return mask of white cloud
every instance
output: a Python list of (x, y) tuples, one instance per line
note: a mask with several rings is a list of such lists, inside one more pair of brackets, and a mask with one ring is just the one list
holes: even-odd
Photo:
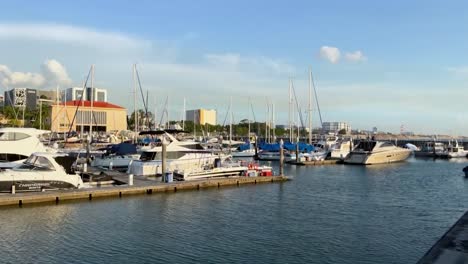
[(47, 24), (0, 24), (0, 39), (6, 40), (19, 39), (46, 41), (61, 42), (75, 45), (79, 45), (99, 49), (103, 51), (118, 51), (124, 49), (139, 49), (151, 47), (151, 42), (145, 40), (132, 37), (120, 33), (108, 32), (99, 32), (91, 29), (67, 25)]
[(360, 50), (352, 52), (347, 52), (345, 55), (346, 60), (354, 62), (365, 61), (367, 59), (364, 55)]
[(296, 70), (293, 66), (283, 61), (262, 56), (256, 56), (252, 57), (242, 56), (240, 54), (228, 53), (222, 54), (205, 54), (204, 57), (205, 61), (210, 65), (220, 67), (217, 69), (224, 69), (240, 71), (245, 72), (253, 72), (281, 74), (291, 74)]
[(340, 59), (341, 53), (339, 49), (335, 47), (326, 46), (322, 46), (320, 49), (320, 57), (323, 59), (327, 60), (332, 63), (334, 64), (338, 63), (339, 59)]
[(68, 74), (64, 66), (57, 61), (58, 60), (53, 60), (49, 60), (45, 61), (41, 67), (41, 69), (45, 78), (48, 82), (50, 85), (57, 84), (61, 85), (62, 86), (67, 86), (71, 85), (72, 82), (68, 75)]
[(41, 67), (41, 73), (21, 72), (14, 72), (10, 70), (8, 66), (4, 65), (0, 65), (0, 82), (4, 87), (11, 88), (21, 87), (34, 88), (41, 88), (49, 86), (53, 86), (57, 85), (67, 86), (71, 84), (71, 80), (68, 76), (66, 69), (56, 60), (46, 60)]
[(232, 66), (236, 67), (240, 64), (241, 60), (240, 54), (227, 53), (225, 54), (206, 54), (204, 55), (204, 59), (209, 63), (216, 65), (228, 66)]

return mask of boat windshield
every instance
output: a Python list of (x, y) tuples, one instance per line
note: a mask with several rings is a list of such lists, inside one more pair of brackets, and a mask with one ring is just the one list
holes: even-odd
[(372, 151), (376, 144), (376, 142), (374, 141), (361, 141), (356, 147), (355, 149), (361, 151)]
[(0, 141), (15, 141), (25, 139), (31, 136), (29, 135), (24, 133), (18, 132), (0, 132)]
[(50, 171), (55, 170), (51, 162), (45, 157), (32, 155), (21, 165), (15, 168), (15, 169), (22, 170), (35, 170)]

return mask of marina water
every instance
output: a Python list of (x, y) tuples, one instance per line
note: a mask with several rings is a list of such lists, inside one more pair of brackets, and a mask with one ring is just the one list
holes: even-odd
[(0, 225), (2, 257), (0, 262), (7, 263), (368, 263), (415, 263), (468, 208), (468, 181), (463, 177), (462, 168), (467, 165), (468, 161), (422, 160), (412, 158), (406, 162), (386, 165), (360, 166), (333, 165), (312, 167), (285, 166), (285, 174), (292, 176), (293, 180), (283, 183), (248, 185), (240, 187), (227, 187), (128, 197), (120, 199), (106, 199), (45, 205), (4, 208), (0, 210)]

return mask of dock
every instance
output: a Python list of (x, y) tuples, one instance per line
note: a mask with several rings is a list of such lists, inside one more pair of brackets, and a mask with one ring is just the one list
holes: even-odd
[(418, 264), (445, 264), (468, 263), (468, 211), (438, 240), (432, 247), (418, 262)]
[(245, 184), (255, 184), (264, 183), (283, 182), (290, 179), (285, 176), (270, 176), (248, 177), (243, 176), (241, 177), (234, 177), (214, 178), (198, 180), (173, 182), (169, 183), (164, 183), (159, 180), (141, 179), (137, 179), (134, 186), (125, 185), (115, 186), (107, 186), (69, 190), (50, 191), (40, 192), (30, 192), (11, 194), (0, 194), (0, 206), (22, 206), (27, 204), (50, 203), (58, 203), (62, 201), (79, 200), (91, 200), (102, 197), (111, 197), (120, 198), (131, 195), (171, 192), (176, 192), (180, 190), (199, 190), (205, 188), (219, 188), (223, 186), (237, 186)]
[(326, 165), (330, 165), (343, 164), (343, 162), (339, 160), (326, 160), (308, 161), (297, 161), (297, 163), (295, 160), (287, 162), (288, 164), (302, 166), (311, 166)]

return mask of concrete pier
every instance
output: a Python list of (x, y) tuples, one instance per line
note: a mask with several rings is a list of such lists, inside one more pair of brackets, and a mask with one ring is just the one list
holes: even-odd
[(179, 190), (198, 190), (204, 188), (228, 186), (247, 184), (282, 182), (289, 180), (286, 176), (263, 176), (261, 177), (237, 177), (217, 178), (189, 181), (185, 181), (169, 183), (162, 183), (158, 181), (151, 180), (145, 181), (141, 180), (133, 186), (124, 185), (118, 186), (108, 186), (97, 188), (88, 188), (73, 190), (67, 190), (40, 192), (21, 193), (11, 194), (0, 194), (0, 206), (5, 206), (44, 203), (58, 203), (61, 201), (85, 199), (90, 200), (101, 197), (115, 197), (117, 198), (130, 195), (141, 194), (149, 194), (159, 192), (175, 192)]
[(418, 262), (418, 264), (447, 264), (468, 263), (468, 212), (466, 212), (433, 246)]

